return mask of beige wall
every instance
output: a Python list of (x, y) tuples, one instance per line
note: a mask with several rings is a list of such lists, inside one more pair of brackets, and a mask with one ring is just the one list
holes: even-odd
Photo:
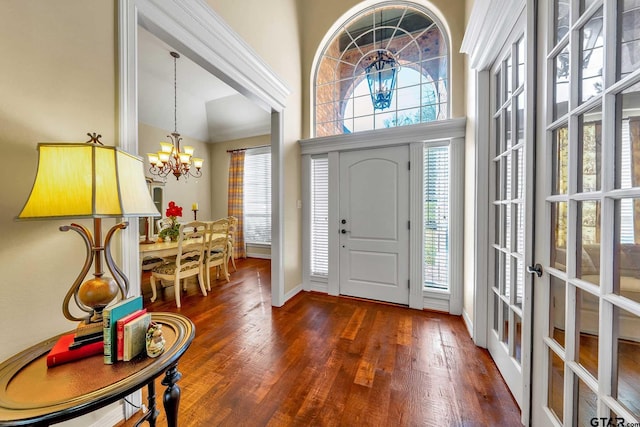
[[(306, 87), (300, 73), (301, 56), (300, 34), (304, 28), (299, 26), (295, 0), (244, 0), (240, 3), (236, 0), (206, 0), (209, 4), (256, 52), (288, 86), (291, 92), (288, 98), (284, 118), (284, 144), (283, 148), (284, 190), (284, 231), (283, 254), (285, 293), (302, 283), (301, 234), (301, 210), (297, 206), (300, 196), (300, 153), (298, 141), (301, 137), (301, 90)], [(313, 5), (318, 2), (305, 1), (305, 7)]]
[[(65, 319), (60, 308), (64, 297), (83, 265), (85, 253), (83, 240), (74, 232), (59, 232), (58, 227), (69, 221), (39, 221), (15, 222), (14, 218), (27, 200), (37, 167), (36, 143), (50, 141), (87, 141), (86, 132), (99, 132), (105, 145), (116, 145), (115, 8), (113, 1), (59, 0), (3, 0), (0, 16), (0, 50), (3, 54), (3, 66), (0, 70), (0, 117), (1, 126), (0, 141), (5, 157), (0, 173), (2, 188), (0, 200), (0, 228), (3, 243), (0, 256), (0, 360), (57, 333), (72, 329), (76, 325)], [(91, 229), (91, 221), (77, 221)], [(115, 223), (109, 219), (104, 225), (109, 226)]]
[[(213, 169), (213, 165), (209, 156), (208, 143), (184, 136), (180, 146), (190, 145), (194, 147), (196, 156), (204, 159), (201, 178), (195, 178), (191, 177), (186, 180), (182, 177), (178, 180), (171, 174), (167, 176), (164, 185), (164, 201), (161, 213), (164, 218), (169, 201), (173, 201), (179, 206), (183, 207), (183, 216), (181, 221), (193, 221), (193, 213), (191, 209), (193, 203), (198, 203), (198, 219), (204, 220), (211, 219), (211, 193), (209, 186)], [(159, 151), (159, 142), (164, 141), (169, 142), (167, 136), (170, 131), (154, 127), (143, 123), (139, 123), (138, 132), (138, 151), (144, 158), (146, 176), (153, 178), (152, 174), (148, 172), (149, 165), (146, 153)]]
[[(64, 297), (83, 265), (85, 254), (84, 242), (75, 232), (59, 232), (58, 227), (69, 222), (52, 220), (15, 222), (14, 218), (21, 210), (29, 195), (37, 167), (37, 143), (51, 141), (85, 142), (87, 132), (99, 132), (105, 145), (117, 145), (115, 58), (115, 2), (102, 0), (2, 0), (0, 17), (0, 51), (3, 57), (3, 65), (0, 69), (0, 141), (5, 157), (0, 173), (2, 188), (0, 196), (0, 236), (3, 243), (0, 255), (0, 361), (25, 348), (51, 336), (74, 328), (76, 324), (64, 318), (61, 308)], [(82, 426), (91, 424), (112, 408), (108, 407), (66, 424)], [(92, 229), (92, 221), (76, 221)], [(114, 220), (103, 221), (105, 228), (114, 225)]]

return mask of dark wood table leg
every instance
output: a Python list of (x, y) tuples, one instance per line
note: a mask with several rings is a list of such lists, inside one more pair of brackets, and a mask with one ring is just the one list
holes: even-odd
[(156, 421), (158, 414), (159, 416), (159, 411), (156, 407), (155, 384), (155, 380), (148, 383), (148, 412), (136, 422), (135, 427), (142, 425), (145, 421), (148, 422), (150, 427), (156, 427)]
[(178, 411), (180, 396), (180, 388), (175, 383), (180, 380), (181, 374), (177, 369), (177, 365), (173, 365), (167, 370), (165, 376), (161, 383), (167, 387), (163, 395), (163, 403), (167, 419), (168, 427), (177, 427), (178, 423)]

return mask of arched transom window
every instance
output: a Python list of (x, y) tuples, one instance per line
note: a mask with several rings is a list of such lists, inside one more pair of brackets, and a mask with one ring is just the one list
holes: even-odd
[(353, 17), (340, 27), (323, 51), (315, 71), (315, 132), (318, 137), (421, 123), (449, 118), (449, 79), (448, 42), (444, 33), (434, 17), (428, 11), (416, 6), (383, 4), (363, 11)]

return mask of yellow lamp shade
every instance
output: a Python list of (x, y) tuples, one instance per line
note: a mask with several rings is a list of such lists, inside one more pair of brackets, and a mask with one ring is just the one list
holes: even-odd
[(37, 174), (29, 197), (17, 219), (38, 218), (80, 218), (160, 216), (149, 193), (144, 176), (143, 163), (140, 158), (113, 147), (76, 143), (38, 143), (39, 156)]
[(183, 149), (184, 153), (185, 153), (191, 156), (194, 154), (194, 147), (190, 146), (184, 146)]

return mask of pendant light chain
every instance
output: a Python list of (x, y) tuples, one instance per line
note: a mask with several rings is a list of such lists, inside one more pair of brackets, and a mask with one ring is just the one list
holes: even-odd
[(172, 55), (174, 59), (174, 133), (177, 133), (177, 52), (174, 56), (172, 53)]

